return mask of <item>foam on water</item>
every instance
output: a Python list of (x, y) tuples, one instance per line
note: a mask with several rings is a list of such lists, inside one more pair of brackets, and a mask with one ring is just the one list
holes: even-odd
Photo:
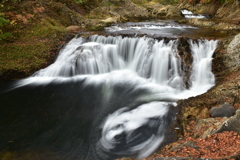
[(126, 34), (145, 35), (155, 36), (162, 37), (166, 36), (169, 37), (176, 37), (179, 35), (189, 34), (187, 33), (189, 32), (193, 32), (198, 30), (198, 28), (186, 25), (179, 24), (173, 21), (162, 21), (158, 22), (134, 22), (136, 23), (131, 22), (122, 24), (115, 24), (109, 27), (106, 27), (105, 30), (107, 33), (112, 34), (118, 34), (122, 35)]
[[(120, 109), (109, 115), (105, 120), (102, 125), (102, 135), (103, 135), (98, 143), (99, 150), (103, 153), (107, 151), (115, 148), (123, 142), (119, 141), (123, 139), (125, 143), (120, 147), (127, 147), (129, 152), (133, 155), (137, 155), (138, 159), (146, 157), (150, 154), (160, 145), (164, 138), (163, 134), (164, 128), (164, 123), (161, 123), (161, 121), (164, 121), (164, 117), (168, 111), (168, 103), (162, 102), (152, 102), (147, 104), (144, 104), (133, 110), (126, 112), (127, 109), (125, 108)], [(131, 145), (135, 139), (141, 139), (141, 132), (137, 132), (135, 131), (143, 126), (149, 126), (149, 128), (155, 128), (154, 132), (137, 145)], [(120, 152), (118, 154), (122, 155)]]

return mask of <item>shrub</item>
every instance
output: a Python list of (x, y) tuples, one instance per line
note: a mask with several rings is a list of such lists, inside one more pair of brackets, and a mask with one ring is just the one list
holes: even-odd
[(1, 40), (5, 40), (5, 39), (12, 36), (12, 34), (8, 32), (4, 33), (2, 29), (4, 26), (9, 24), (10, 22), (11, 21), (4, 19), (6, 18), (0, 17), (0, 42)]

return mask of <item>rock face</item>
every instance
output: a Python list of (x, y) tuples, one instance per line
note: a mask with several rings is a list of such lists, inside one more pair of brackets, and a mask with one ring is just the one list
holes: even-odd
[(189, 24), (199, 27), (213, 28), (212, 29), (221, 31), (223, 30), (227, 31), (236, 30), (240, 30), (240, 26), (239, 25), (226, 22), (212, 20), (200, 19), (194, 18), (196, 19), (189, 19), (179, 20), (180, 23), (185, 23)]
[(142, 7), (138, 6), (135, 4), (130, 0), (114, 0), (116, 1), (110, 0), (103, 0), (99, 7), (96, 8), (90, 12), (90, 14), (89, 18), (92, 19), (102, 19), (105, 21), (109, 21), (111, 17), (111, 23), (114, 23), (122, 21), (126, 21), (132, 19), (147, 19), (159, 17), (182, 17), (182, 13), (181, 13), (180, 9), (175, 6), (167, 5), (167, 6), (159, 4), (160, 5), (154, 5)]
[(227, 120), (223, 123), (219, 130), (216, 131), (216, 133), (220, 133), (224, 131), (233, 131), (238, 133), (239, 135), (240, 133), (240, 110), (237, 110), (235, 115)]
[(214, 107), (210, 109), (210, 113), (211, 117), (229, 117), (233, 116), (235, 112), (234, 107), (233, 105), (232, 107), (232, 105), (228, 103), (224, 103), (223, 105), (220, 105), (216, 107)]
[(235, 0), (233, 3), (226, 3), (218, 9), (215, 15), (216, 18), (229, 19), (227, 20), (238, 21), (240, 20), (240, 9), (239, 4), (240, 6), (240, 1)]
[(240, 30), (239, 19), (240, 21), (240, 8), (239, 6), (240, 2), (238, 1), (234, 1), (229, 2), (227, 1), (223, 4), (216, 0), (212, 0), (205, 3), (201, 2), (196, 3), (196, 1), (189, 2), (189, 0), (182, 0), (177, 7), (180, 9), (186, 9), (192, 11), (193, 13), (204, 14), (208, 15), (214, 19), (209, 20), (203, 19), (190, 19), (182, 20), (182, 23), (186, 23), (200, 27), (206, 27), (211, 28), (215, 30), (229, 30), (227, 31), (234, 30)]
[[(52, 3), (47, 3), (48, 7), (55, 11), (55, 12), (52, 13), (57, 14), (53, 16), (57, 17), (61, 17), (61, 22), (65, 23), (65, 25), (80, 25), (81, 27), (85, 27), (85, 17), (79, 13), (72, 10), (67, 6), (61, 3), (56, 2)], [(63, 17), (65, 18), (62, 18)]]
[(196, 133), (194, 135), (195, 138), (199, 138), (206, 139), (209, 135), (213, 135), (214, 134), (220, 129), (222, 124), (224, 124), (222, 123), (228, 119), (225, 117), (223, 118), (218, 119), (212, 118), (202, 119), (198, 120), (197, 124), (196, 125)]
[(175, 6), (167, 5), (166, 6), (164, 5), (158, 4), (160, 5), (145, 6), (149, 12), (151, 17), (183, 17), (183, 16), (180, 9)]
[(182, 0), (181, 3), (178, 4), (178, 8), (190, 10), (191, 11), (198, 14), (207, 14), (211, 16), (214, 16), (217, 12), (218, 9), (221, 5), (220, 1), (215, 1), (213, 0), (209, 3), (196, 3), (196, 1), (189, 2), (189, 0)]
[(216, 118), (212, 118), (202, 119), (198, 121), (196, 127), (196, 131), (197, 131), (194, 136), (195, 138), (199, 138), (206, 139), (207, 137), (212, 135), (216, 133), (221, 133), (225, 131), (233, 131), (238, 133), (239, 135), (240, 133), (240, 110), (237, 110), (235, 115), (233, 117), (229, 118), (226, 117), (217, 119)]
[(106, 18), (115, 17), (119, 23), (120, 20), (127, 20), (130, 18), (144, 18), (148, 17), (149, 13), (148, 13), (147, 9), (140, 7), (136, 5), (130, 0), (114, 0), (116, 1), (110, 0), (103, 0), (99, 7), (98, 7), (91, 11), (90, 16), (89, 18), (108, 19)]
[(239, 62), (240, 58), (240, 32), (239, 35), (238, 33), (230, 43), (227, 49), (228, 54), (225, 59), (225, 63), (228, 68), (233, 69), (238, 69), (239, 71), (240, 67), (240, 60)]

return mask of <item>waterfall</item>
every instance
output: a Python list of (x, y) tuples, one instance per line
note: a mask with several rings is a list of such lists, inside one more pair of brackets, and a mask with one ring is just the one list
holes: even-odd
[(69, 42), (66, 46), (60, 53), (55, 63), (46, 68), (41, 70), (34, 74), (35, 77), (66, 77), (87, 74), (99, 74), (106, 73), (117, 70), (127, 69), (137, 73), (141, 77), (149, 79), (149, 81), (157, 83), (161, 85), (167, 85), (175, 88), (182, 89), (185, 87), (181, 76), (182, 72), (181, 67), (181, 60), (177, 53), (177, 40), (171, 40), (167, 43), (163, 40), (159, 41), (149, 38), (144, 37), (140, 38), (131, 38), (127, 37), (123, 38), (121, 36), (115, 37), (110, 36), (108, 37), (94, 35), (90, 37), (86, 43), (82, 38), (75, 38)]
[[(55, 62), (49, 66), (40, 70), (27, 79), (17, 81), (15, 88), (11, 90), (5, 95), (0, 95), (0, 101), (10, 110), (28, 111), (26, 107), (33, 111), (30, 115), (27, 111), (25, 116), (19, 116), (23, 119), (24, 125), (21, 124), (21, 120), (16, 121), (19, 117), (13, 117), (13, 124), (18, 127), (13, 128), (14, 135), (9, 136), (5, 145), (9, 145), (8, 140), (16, 135), (20, 142), (22, 142), (23, 137), (28, 140), (28, 134), (32, 134), (32, 128), (36, 128), (35, 132), (34, 140), (31, 139), (23, 144), (33, 144), (37, 146), (39, 142), (54, 150), (62, 149), (68, 155), (62, 159), (68, 159), (71, 155), (73, 159), (100, 160), (109, 160), (121, 157), (136, 157), (140, 159), (147, 157), (163, 144), (169, 127), (175, 116), (171, 108), (176, 106), (177, 100), (186, 98), (204, 93), (214, 85), (215, 81), (211, 68), (212, 55), (217, 46), (218, 40), (200, 40), (196, 41), (190, 40), (189, 43), (191, 50), (189, 54), (193, 59), (189, 82), (184, 82), (186, 74), (182, 68), (185, 64), (178, 52), (178, 48), (179, 40), (158, 40), (146, 37), (128, 37), (116, 36), (118, 37), (93, 35), (87, 38), (73, 38), (60, 52)], [(10, 106), (6, 101), (9, 97), (13, 97), (17, 100), (11, 99)], [(191, 84), (189, 88), (184, 85), (187, 83)], [(14, 95), (19, 94), (19, 96), (10, 96), (12, 91)], [(8, 116), (7, 114), (0, 114), (1, 117)], [(23, 134), (15, 134), (23, 130)], [(38, 123), (35, 118), (40, 116)], [(26, 123), (30, 124), (28, 129)], [(5, 126), (1, 126), (6, 131)], [(42, 127), (38, 128), (38, 124)], [(57, 153), (56, 157), (60, 157)], [(26, 118), (28, 115), (30, 119)]]
[(185, 18), (198, 18), (203, 19), (207, 17), (201, 14), (195, 14), (192, 12), (185, 9), (184, 9), (182, 10), (181, 11)]
[[(92, 35), (87, 40), (82, 38), (75, 38), (70, 41), (60, 53), (56, 61), (48, 67), (37, 72), (32, 76), (39, 77), (66, 77), (80, 75), (93, 75), (107, 73), (118, 70), (130, 70), (136, 73), (141, 77), (145, 78), (149, 81), (160, 85), (172, 87), (179, 90), (183, 90), (186, 89), (185, 84), (182, 77), (184, 74), (181, 68), (181, 59), (177, 51), (178, 40), (171, 40), (167, 43), (164, 39), (160, 41), (145, 37), (137, 38), (124, 37), (119, 36), (115, 37), (110, 36), (106, 37), (104, 36)], [(214, 85), (215, 82), (213, 73), (211, 71), (211, 65), (212, 55), (217, 45), (218, 41), (210, 40), (199, 40), (195, 42), (191, 39), (189, 42), (193, 59), (192, 72), (190, 80), (191, 89), (197, 91), (197, 88), (202, 88), (202, 93)]]
[(197, 91), (197, 90), (202, 92), (203, 93), (210, 88), (215, 85), (215, 77), (213, 73), (211, 72), (212, 60), (212, 56), (217, 46), (218, 41), (210, 40), (211, 41), (205, 40), (199, 40), (196, 42), (190, 40), (191, 52), (193, 57), (193, 61), (192, 72), (190, 79), (192, 84), (191, 89)]

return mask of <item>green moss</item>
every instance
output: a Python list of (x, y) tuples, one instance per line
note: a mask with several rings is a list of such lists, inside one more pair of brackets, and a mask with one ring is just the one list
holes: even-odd
[(60, 24), (55, 20), (50, 18), (45, 18), (47, 19), (44, 19), (39, 23), (29, 30), (29, 29), (25, 32), (23, 32), (23, 36), (27, 38), (33, 37), (33, 36), (37, 38), (47, 38), (54, 37), (54, 36), (57, 32), (60, 33), (65, 33), (65, 27)]
[(91, 31), (102, 31), (104, 27), (102, 26), (94, 26), (87, 28)]
[(9, 32), (4, 32), (2, 29), (4, 26), (9, 24), (10, 22), (10, 21), (5, 19), (5, 18), (0, 16), (0, 41), (3, 40), (4, 40), (12, 36), (13, 35)]
[(65, 34), (65, 27), (62, 26), (53, 19), (47, 18), (34, 25), (31, 27), (25, 29), (19, 33), (19, 39), (13, 43), (5, 43), (0, 45), (0, 78), (5, 77), (9, 74), (16, 74), (20, 73), (25, 76), (30, 74), (37, 70), (41, 69), (41, 68), (46, 66), (49, 62), (49, 60), (57, 53), (50, 53), (54, 50), (56, 50), (56, 47), (59, 47), (61, 41), (60, 40)]
[(149, 2), (147, 1), (149, 0), (132, 0), (132, 2), (138, 5), (143, 5)]
[(0, 51), (1, 55), (0, 60), (0, 74), (9, 70), (22, 71), (26, 73), (30, 73), (31, 71), (40, 67), (44, 65), (49, 57), (48, 53), (50, 49), (50, 46), (45, 43), (39, 42), (40, 43), (32, 44), (24, 44), (8, 45), (4, 45), (0, 46)]

